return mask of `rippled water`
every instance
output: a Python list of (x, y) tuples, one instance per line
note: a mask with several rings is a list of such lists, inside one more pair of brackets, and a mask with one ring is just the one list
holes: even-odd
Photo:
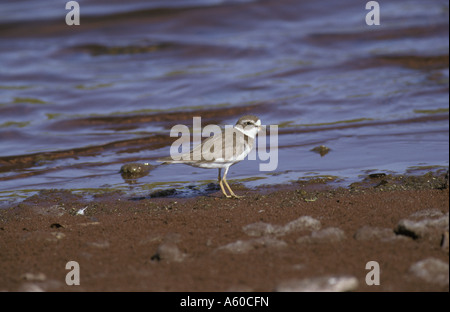
[[(278, 168), (273, 172), (259, 172), (259, 161), (246, 160), (231, 167), (228, 178), (248, 186), (283, 183), (310, 176), (333, 176), (343, 183), (348, 183), (369, 172), (411, 172), (449, 167), (449, 12), (448, 1), (397, 1), (381, 2), (381, 26), (367, 26), (365, 1), (289, 1), (285, 0), (245, 1), (208, 0), (132, 1), (78, 1), (81, 9), (81, 26), (68, 26), (65, 22), (65, 1), (25, 1), (1, 1), (0, 7), (0, 198), (7, 201), (31, 195), (40, 190), (55, 188), (98, 191), (118, 189), (134, 194), (145, 194), (156, 188), (199, 186), (216, 180), (217, 172), (180, 165), (155, 167), (147, 176), (125, 181), (119, 173), (121, 165), (131, 162), (147, 162), (153, 164), (158, 157), (166, 156), (174, 139), (169, 136), (171, 127), (178, 123), (192, 126), (192, 116), (202, 116), (203, 124), (234, 124), (241, 115), (251, 113), (259, 116), (265, 125), (279, 125)], [(331, 149), (324, 157), (310, 150), (322, 144)]]

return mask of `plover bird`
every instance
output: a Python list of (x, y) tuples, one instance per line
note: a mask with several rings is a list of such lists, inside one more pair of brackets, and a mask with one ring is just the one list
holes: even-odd
[[(165, 164), (185, 164), (196, 167), (212, 169), (218, 169), (218, 180), (222, 193), (228, 198), (239, 198), (240, 196), (236, 195), (228, 184), (226, 178), (230, 166), (243, 160), (253, 148), (255, 138), (261, 127), (261, 122), (258, 117), (251, 115), (245, 115), (239, 119), (230, 132), (226, 130), (207, 138), (187, 153), (179, 155), (175, 159), (171, 156), (159, 159), (157, 160)], [(225, 191), (224, 184), (229, 191), (230, 195)], [(224, 174), (221, 176), (222, 169), (224, 169)]]

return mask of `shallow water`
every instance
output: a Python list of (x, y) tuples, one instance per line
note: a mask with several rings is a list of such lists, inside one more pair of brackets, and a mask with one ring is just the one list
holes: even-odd
[[(140, 179), (124, 180), (118, 171), (122, 165), (131, 162), (155, 163), (156, 158), (168, 155), (173, 138), (169, 136), (171, 127), (178, 123), (192, 126), (192, 116), (202, 116), (202, 124), (234, 124), (239, 117), (248, 113), (259, 115), (264, 125), (278, 125), (278, 167), (272, 172), (259, 171), (260, 160), (246, 160), (231, 167), (228, 178), (249, 187), (290, 182), (304, 177), (331, 176), (340, 183), (347, 184), (370, 172), (414, 173), (418, 171), (446, 169), (449, 162), (449, 42), (448, 35), (449, 13), (447, 1), (398, 1), (381, 4), (381, 26), (368, 26), (365, 22), (365, 1), (290, 1), (284, 0), (248, 1), (193, 0), (177, 1), (80, 1), (81, 26), (68, 26), (65, 22), (65, 1), (28, 1), (2, 1), (0, 7), (0, 199), (11, 201), (31, 195), (40, 190), (53, 188), (97, 192), (120, 189), (132, 194), (147, 194), (157, 188), (200, 186), (215, 181), (218, 172), (179, 165), (157, 167)], [(310, 150), (322, 144), (331, 149), (324, 157)]]

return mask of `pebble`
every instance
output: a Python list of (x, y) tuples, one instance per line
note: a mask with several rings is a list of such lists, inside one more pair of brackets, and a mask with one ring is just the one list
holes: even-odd
[(306, 243), (327, 242), (337, 242), (345, 239), (345, 232), (342, 230), (338, 228), (334, 227), (330, 227), (322, 230), (317, 231), (313, 231), (310, 235), (303, 236), (297, 239), (297, 243)]
[(253, 237), (257, 237), (265, 235), (269, 235), (274, 234), (279, 231), (278, 227), (267, 223), (262, 222), (259, 222), (255, 223), (249, 224), (243, 227), (243, 231), (248, 235)]
[(64, 233), (60, 232), (51, 232), (52, 237), (51, 238), (47, 238), (48, 241), (56, 241), (62, 239), (66, 236)]
[(154, 166), (147, 163), (127, 163), (129, 164), (125, 164), (120, 168), (120, 172), (123, 178), (125, 179), (140, 178), (147, 175), (154, 167)]
[(46, 279), (46, 275), (43, 273), (35, 273), (27, 272), (22, 275), (21, 278), (28, 281), (45, 281)]
[(290, 232), (298, 231), (302, 231), (306, 230), (310, 231), (314, 230), (318, 230), (322, 227), (320, 221), (309, 216), (303, 216), (286, 224), (283, 229), (283, 234), (292, 233)]
[(294, 232), (299, 231), (311, 231), (320, 229), (321, 225), (320, 221), (309, 216), (303, 216), (299, 218), (289, 222), (284, 226), (268, 224), (269, 223), (259, 222), (247, 225), (243, 227), (243, 230), (247, 235), (255, 237), (270, 235), (281, 236)]
[(441, 260), (434, 258), (428, 258), (423, 260), (422, 260), (415, 263), (411, 266), (409, 271), (414, 275), (419, 278), (429, 283), (437, 284), (443, 286), (449, 286), (449, 264)]
[(281, 240), (275, 238), (264, 236), (266, 237), (262, 237), (248, 240), (239, 240), (235, 242), (219, 247), (218, 250), (224, 250), (228, 251), (232, 253), (239, 254), (245, 253), (260, 247), (275, 248), (282, 248), (287, 246), (287, 243)]
[(38, 274), (30, 273), (25, 273), (21, 278), (27, 280), (18, 287), (17, 291), (22, 292), (39, 292), (52, 291), (63, 288), (66, 284), (60, 281), (56, 280), (49, 279), (42, 273), (36, 273)]
[(415, 213), (411, 215), (409, 219), (404, 219), (400, 220), (395, 229), (395, 233), (411, 237), (414, 239), (425, 238), (432, 240), (436, 240), (440, 242), (442, 238), (442, 233), (449, 230), (449, 213), (444, 214), (439, 211), (439, 213), (435, 210), (423, 210)]
[(341, 292), (352, 291), (356, 290), (358, 286), (358, 281), (356, 277), (350, 276), (329, 276), (325, 277), (319, 277), (285, 281), (280, 283), (275, 289), (275, 291), (280, 292)]
[(418, 219), (426, 217), (431, 218), (438, 218), (444, 216), (444, 213), (437, 209), (425, 209), (416, 212), (410, 215), (411, 218), (418, 218)]
[(180, 251), (180, 250), (175, 243), (171, 242), (164, 242), (158, 246), (156, 254), (152, 257), (152, 259), (163, 260), (171, 262), (181, 262), (186, 258), (186, 254)]
[(95, 241), (93, 242), (87, 242), (86, 244), (93, 247), (101, 249), (105, 249), (110, 247), (110, 243), (107, 241)]
[(355, 240), (379, 240), (384, 242), (401, 240), (408, 239), (404, 236), (400, 235), (396, 235), (394, 231), (390, 228), (385, 228), (366, 226), (361, 227), (363, 228), (358, 229), (354, 235)]
[(25, 283), (21, 285), (18, 290), (20, 292), (44, 292), (45, 290), (43, 288), (36, 284), (32, 283)]
[(310, 150), (311, 151), (315, 152), (321, 155), (321, 157), (325, 156), (331, 149), (328, 147), (324, 145), (319, 145), (321, 146), (317, 146)]

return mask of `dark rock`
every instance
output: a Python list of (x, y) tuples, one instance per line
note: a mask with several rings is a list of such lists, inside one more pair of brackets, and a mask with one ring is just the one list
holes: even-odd
[(147, 174), (155, 167), (147, 163), (130, 163), (123, 165), (120, 170), (120, 172), (122, 176), (122, 178), (127, 179), (134, 179), (142, 177), (147, 175)]
[(321, 157), (325, 156), (331, 149), (327, 147), (325, 145), (321, 145), (316, 147), (310, 150), (321, 155)]
[(50, 228), (62, 228), (63, 226), (61, 224), (57, 223), (54, 223), (50, 225)]

